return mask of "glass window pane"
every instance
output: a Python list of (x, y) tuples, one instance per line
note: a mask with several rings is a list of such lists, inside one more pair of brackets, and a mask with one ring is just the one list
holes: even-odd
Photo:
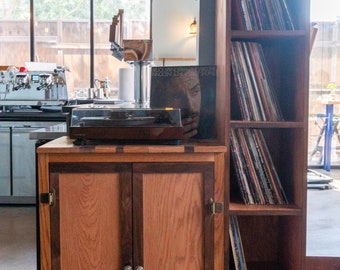
[(104, 5), (105, 0), (100, 4), (95, 4), (95, 19), (94, 36), (95, 50), (94, 67), (95, 79), (102, 81), (107, 77), (110, 81), (111, 96), (116, 97), (118, 89), (118, 72), (120, 68), (129, 67), (129, 64), (118, 60), (112, 56), (110, 49), (109, 34), (113, 16), (117, 14), (120, 9), (124, 9), (123, 18), (123, 25), (124, 31), (123, 35), (124, 39), (150, 39), (150, 0), (123, 0), (112, 3), (112, 1), (108, 1), (107, 5)]
[[(312, 48), (310, 57), (309, 98), (309, 141), (308, 146), (309, 166), (323, 166), (325, 158), (324, 155), (326, 151), (324, 143), (326, 116), (326, 106), (320, 101), (331, 99), (340, 100), (339, 88), (340, 82), (340, 49), (339, 45), (340, 35), (340, 13), (337, 2), (333, 1), (311, 0), (311, 21), (314, 25), (316, 33), (315, 40)], [(330, 150), (331, 154), (331, 165), (336, 165), (340, 164), (339, 146), (339, 142), (338, 136), (332, 136), (332, 146)], [(334, 116), (333, 123), (334, 135), (338, 132), (338, 122), (340, 114), (339, 107), (334, 105)]]
[[(119, 9), (124, 9), (124, 39), (150, 39), (150, 0), (120, 0), (114, 1), (110, 0), (89, 1), (79, 0), (62, 0), (58, 1), (44, 0), (34, 1), (35, 62), (52, 62), (60, 66), (67, 66), (70, 70), (67, 82), (70, 98), (73, 90), (82, 89), (90, 87), (90, 52), (90, 2), (94, 2), (94, 63), (95, 79), (103, 80), (107, 77), (111, 80), (111, 88), (117, 88), (117, 75), (120, 67), (127, 67), (127, 63), (119, 61), (111, 55), (109, 37), (109, 31), (113, 16), (118, 13)], [(30, 61), (30, 0), (1, 0), (0, 5), (0, 33), (1, 37), (0, 44), (1, 60), (0, 65), (10, 65), (23, 66), (25, 62)]]
[(70, 97), (72, 97), (73, 89), (80, 88), (85, 88), (89, 87), (90, 81), (90, 1), (57, 1), (41, 0), (35, 2), (35, 23), (36, 55), (37, 61), (44, 62), (51, 62), (55, 63), (59, 66), (67, 66), (70, 70), (67, 83)]
[(0, 34), (1, 38), (0, 43), (0, 66), (5, 66), (14, 65), (18, 67), (24, 66), (25, 61), (30, 61), (30, 33), (29, 20), (30, 14), (29, 1), (25, 0), (19, 0), (15, 1), (11, 0), (2, 0), (0, 3)]

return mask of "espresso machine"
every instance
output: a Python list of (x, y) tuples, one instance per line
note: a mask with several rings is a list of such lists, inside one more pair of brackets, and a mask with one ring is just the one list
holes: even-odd
[(0, 105), (5, 106), (47, 106), (52, 105), (54, 106), (63, 104), (68, 100), (68, 96), (66, 80), (66, 76), (67, 68), (63, 67), (57, 67), (52, 70), (31, 71), (21, 70), (17, 71), (15, 68), (4, 71), (5, 70), (0, 71)]

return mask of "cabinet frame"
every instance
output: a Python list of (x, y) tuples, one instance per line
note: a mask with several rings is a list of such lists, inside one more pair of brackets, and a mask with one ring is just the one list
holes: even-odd
[[(225, 190), (224, 189), (224, 175), (225, 153), (226, 147), (212, 142), (212, 143), (196, 145), (164, 146), (141, 145), (135, 146), (106, 145), (100, 146), (74, 146), (71, 140), (66, 137), (61, 137), (42, 146), (37, 149), (38, 155), (39, 194), (49, 193), (51, 189), (49, 181), (50, 177), (49, 169), (51, 164), (64, 163), (134, 163), (175, 163), (180, 167), (188, 169), (186, 164), (195, 163), (210, 163), (214, 170), (213, 181), (214, 179), (213, 196), (214, 201), (224, 203)], [(38, 205), (39, 219), (39, 240), (40, 246), (39, 251), (40, 269), (51, 269), (52, 264), (51, 251), (51, 221), (50, 206), (40, 201)], [(208, 240), (213, 242), (208, 250), (213, 256), (211, 260), (206, 262), (209, 267), (213, 264), (213, 268), (209, 269), (221, 270), (224, 269), (224, 246), (225, 242), (224, 219), (225, 214), (221, 213), (212, 216), (213, 228), (213, 234)], [(227, 211), (226, 206), (223, 211)]]

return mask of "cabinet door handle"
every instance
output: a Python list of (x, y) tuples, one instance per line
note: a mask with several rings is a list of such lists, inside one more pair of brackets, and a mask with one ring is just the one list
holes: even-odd
[(145, 269), (141, 266), (137, 266), (136, 265), (135, 270), (143, 270)]

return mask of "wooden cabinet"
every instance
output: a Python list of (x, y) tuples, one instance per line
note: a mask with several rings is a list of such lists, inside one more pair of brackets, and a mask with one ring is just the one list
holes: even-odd
[(41, 269), (130, 269), (125, 267), (131, 266), (133, 270), (140, 266), (146, 269), (187, 269), (198, 270), (223, 269), (224, 230), (223, 197), (224, 183), (223, 179), (224, 147), (213, 147), (157, 146), (73, 146), (65, 137), (44, 145), (38, 149), (39, 164), (40, 222)]
[[(216, 0), (216, 61), (218, 73), (217, 80), (217, 118), (219, 139), (226, 145), (230, 155), (230, 131), (237, 128), (246, 129), (258, 129), (262, 131), (265, 137), (272, 160), (287, 196), (289, 205), (249, 205), (242, 202), (233, 172), (238, 169), (232, 161), (227, 162), (227, 186), (228, 216), (237, 215), (245, 259), (248, 269), (305, 269), (306, 229), (306, 194), (308, 101), (309, 21), (309, 1), (286, 0), (295, 24), (295, 30), (244, 30), (235, 23), (235, 10), (238, 0)], [(262, 45), (272, 81), (276, 91), (278, 103), (282, 111), (284, 121), (244, 121), (240, 113), (240, 105), (237, 99), (231, 64), (231, 46), (233, 41), (243, 41), (256, 42)], [(224, 269), (234, 269), (234, 264), (231, 251), (226, 244), (227, 264)], [(258, 4), (268, 1), (244, 1)]]

